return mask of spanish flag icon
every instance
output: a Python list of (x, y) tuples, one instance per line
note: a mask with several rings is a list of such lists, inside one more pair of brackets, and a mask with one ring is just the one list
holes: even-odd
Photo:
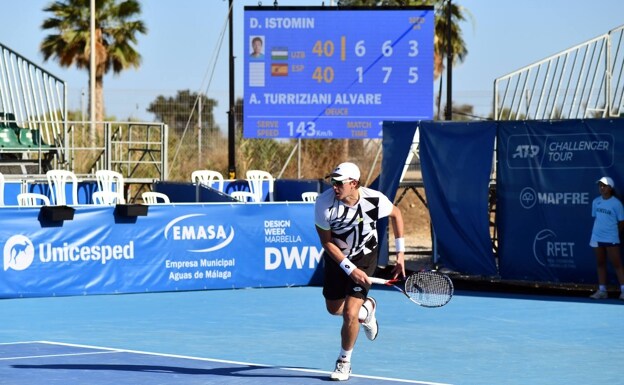
[(288, 64), (276, 63), (272, 63), (271, 66), (271, 76), (288, 76)]

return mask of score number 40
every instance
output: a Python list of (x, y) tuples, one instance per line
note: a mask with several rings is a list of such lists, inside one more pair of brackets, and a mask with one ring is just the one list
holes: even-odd
[[(333, 57), (335, 50), (334, 42), (330, 40), (324, 41), (319, 40), (315, 42), (312, 52), (320, 57)], [(318, 82), (332, 83), (334, 79), (334, 72), (333, 67), (316, 67), (311, 77)], [(394, 51), (392, 40), (387, 40), (382, 44), (381, 53), (384, 57), (388, 57), (392, 56)], [(354, 52), (357, 57), (363, 57), (366, 53), (365, 40), (359, 40), (354, 47)], [(409, 40), (408, 43), (409, 46), (408, 57), (415, 57), (419, 54), (418, 47), (418, 42), (415, 40)], [(408, 83), (414, 84), (418, 81), (418, 67), (409, 67), (408, 78)], [(346, 37), (342, 36), (341, 41), (340, 57), (342, 62), (346, 60)], [(383, 83), (387, 83), (392, 72), (392, 67), (386, 66), (381, 68), (385, 73)], [(364, 69), (361, 66), (356, 68), (359, 83), (363, 82)]]

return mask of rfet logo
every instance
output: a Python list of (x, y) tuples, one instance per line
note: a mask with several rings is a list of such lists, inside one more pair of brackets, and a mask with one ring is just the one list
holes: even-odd
[(535, 260), (542, 266), (572, 268), (575, 266), (574, 257), (575, 242), (560, 240), (555, 232), (550, 229), (543, 229), (536, 234), (533, 243), (533, 251)]
[(34, 259), (34, 247), (30, 239), (22, 235), (14, 235), (6, 241), (4, 248), (4, 271), (8, 270), (9, 268), (20, 271), (28, 268), (32, 263)]

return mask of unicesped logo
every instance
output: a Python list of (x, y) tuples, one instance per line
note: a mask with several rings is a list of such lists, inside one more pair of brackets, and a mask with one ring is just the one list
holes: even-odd
[(8, 239), (4, 246), (4, 271), (8, 270), (9, 268), (20, 271), (28, 268), (32, 263), (34, 259), (34, 247), (30, 239), (22, 235), (14, 235)]

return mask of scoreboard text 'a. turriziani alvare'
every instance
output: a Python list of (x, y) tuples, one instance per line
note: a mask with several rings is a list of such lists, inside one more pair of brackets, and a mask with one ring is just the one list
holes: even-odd
[(433, 42), (434, 12), (432, 7), (387, 8), (282, 7), (245, 7), (244, 20), (245, 57), (244, 64), (244, 136), (248, 138), (298, 138), (307, 139), (363, 138), (381, 138), (382, 121), (410, 121), (431, 119), (433, 114)]

